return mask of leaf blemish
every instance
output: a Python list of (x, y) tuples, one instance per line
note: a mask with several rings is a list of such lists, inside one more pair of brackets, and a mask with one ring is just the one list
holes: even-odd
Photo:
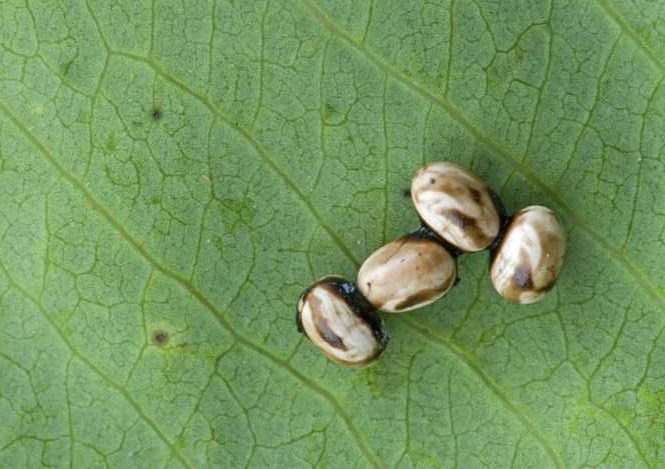
[(159, 121), (162, 117), (162, 111), (158, 108), (154, 107), (151, 114), (153, 120), (155, 121)]
[(166, 346), (169, 340), (169, 335), (167, 331), (161, 330), (159, 329), (152, 332), (152, 340), (154, 344), (160, 347), (162, 347)]

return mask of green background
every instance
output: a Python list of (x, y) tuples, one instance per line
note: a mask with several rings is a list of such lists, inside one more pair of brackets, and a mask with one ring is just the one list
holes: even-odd
[[(4, 0), (0, 4), (0, 467), (474, 467), (665, 467), (665, 3), (657, 1), (289, 0), (253, 1), (36, 1)], [(569, 234), (569, 254), (560, 282), (544, 301), (532, 306), (507, 305), (490, 287), (486, 253), (460, 259), (460, 284), (445, 298), (426, 309), (385, 319), (393, 339), (378, 365), (364, 370), (346, 370), (327, 361), (294, 328), (294, 306), (301, 289), (322, 275), (338, 273), (353, 279), (359, 263), (380, 245), (417, 227), (417, 217), (404, 191), (424, 161), (455, 160), (485, 179), (499, 193), (510, 212), (537, 202), (557, 210)]]

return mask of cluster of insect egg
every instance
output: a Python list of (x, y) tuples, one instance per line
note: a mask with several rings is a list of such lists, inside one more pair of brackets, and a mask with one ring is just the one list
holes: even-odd
[(525, 304), (537, 302), (552, 288), (560, 272), (566, 248), (565, 233), (556, 215), (548, 208), (541, 206), (528, 206), (507, 219), (497, 197), (484, 182), (458, 165), (448, 162), (437, 162), (420, 169), (412, 181), (411, 194), (414, 205), (424, 224), (420, 229), (380, 248), (368, 257), (358, 272), (357, 285), (338, 276), (325, 277), (304, 291), (299, 300), (297, 310), (297, 327), (329, 358), (346, 366), (359, 367), (373, 363), (387, 346), (388, 337), (377, 311), (399, 313), (428, 305), (445, 295), (457, 281), (456, 256), (490, 249), (490, 277), (496, 291), (508, 301)]

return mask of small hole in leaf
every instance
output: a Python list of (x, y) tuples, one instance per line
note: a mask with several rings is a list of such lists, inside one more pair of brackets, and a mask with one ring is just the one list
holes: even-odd
[(163, 330), (155, 330), (152, 334), (152, 339), (154, 344), (160, 347), (163, 347), (168, 343), (169, 339), (169, 333)]

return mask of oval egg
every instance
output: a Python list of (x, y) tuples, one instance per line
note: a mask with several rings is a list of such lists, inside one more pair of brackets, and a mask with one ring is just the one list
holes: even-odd
[(298, 302), (297, 313), (298, 329), (331, 360), (349, 367), (359, 367), (366, 366), (374, 362), (386, 347), (388, 340), (382, 321), (375, 311), (353, 284), (337, 276), (329, 276), (320, 280), (304, 291)]
[(518, 212), (509, 223), (503, 238), (492, 254), (490, 269), (491, 280), (497, 292), (506, 299), (516, 303), (527, 304), (539, 301), (554, 285), (559, 275), (564, 260), (566, 248), (566, 235), (561, 223), (551, 210), (542, 206), (529, 206)]
[(411, 194), (414, 205), (421, 218), (437, 235), (462, 251), (475, 252), (488, 248), (498, 235), (501, 223), (500, 213), (491, 190), (483, 181), (456, 164), (448, 162), (434, 162), (420, 169), (412, 181)]
[(423, 235), (423, 230), (419, 231), (385, 245), (369, 256), (360, 268), (357, 279), (359, 289), (375, 308), (388, 312), (399, 313), (428, 305), (446, 294), (455, 283), (457, 274), (456, 261), (446, 248), (431, 237)]

